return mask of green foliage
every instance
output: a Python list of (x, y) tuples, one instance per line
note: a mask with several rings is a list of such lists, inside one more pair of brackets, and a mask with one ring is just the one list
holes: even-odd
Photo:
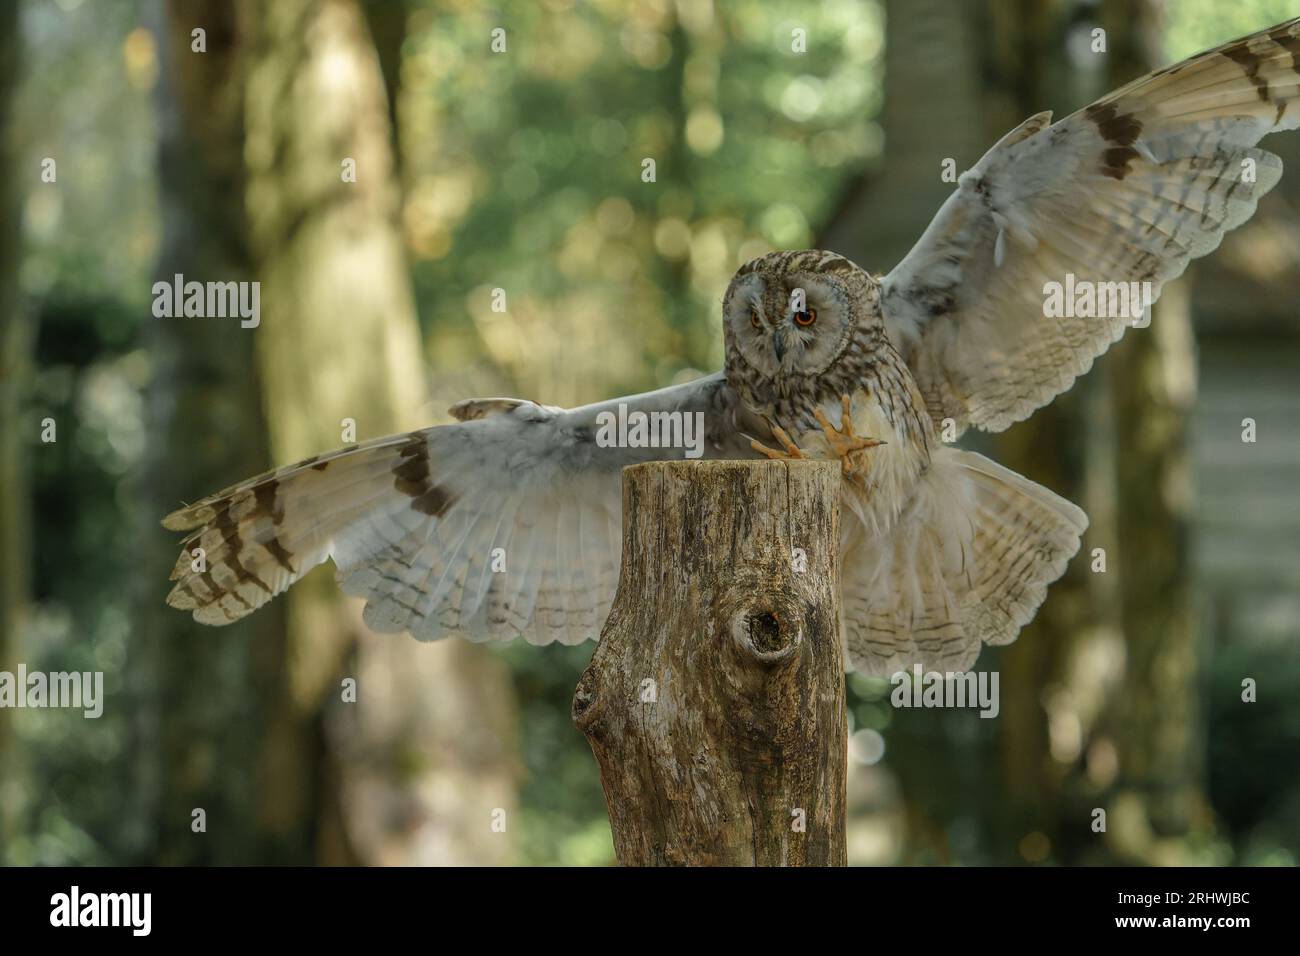
[(537, 648), (519, 643), (499, 650), (511, 667), (519, 703), (519, 730), (526, 773), (520, 791), (517, 831), (521, 834), (521, 863), (537, 865), (605, 865), (614, 863), (613, 846), (604, 806), (597, 767), (587, 743), (571, 722), (570, 711), (577, 677), (590, 659), (591, 646)]
[[(475, 361), (480, 378), (552, 403), (580, 403), (624, 389), (663, 385), (683, 369), (717, 368), (722, 358), (717, 300), (736, 265), (773, 248), (806, 245), (846, 184), (878, 151), (880, 21), (876, 5), (829, 2), (780, 7), (751, 3), (683, 5), (680, 21), (669, 5), (545, 4), (513, 7), (508, 18), (482, 8), (449, 18), (428, 9), (413, 16), (399, 114), (407, 198), (404, 219), (434, 366), (453, 370)], [(506, 52), (487, 54), (492, 29), (506, 29)], [(492, 313), (489, 289), (505, 289), (509, 309)], [(807, 53), (791, 52), (794, 28), (807, 29)], [(641, 180), (644, 159), (655, 160), (655, 182)]]
[[(22, 185), (24, 254), (17, 275), (35, 333), (32, 379), (23, 392), (32, 506), (33, 609), (26, 629), (13, 637), (18, 658), (31, 670), (104, 671), (104, 694), (120, 701), (131, 675), (126, 666), (132, 639), (129, 541), (136, 515), (130, 502), (143, 443), (143, 391), (150, 375), (148, 357), (135, 346), (142, 316), (148, 313), (148, 279), (158, 233), (152, 187), (154, 156), (147, 77), (139, 71), (149, 40), (139, 26), (141, 4), (130, 2), (75, 11), (47, 3), (24, 7), (24, 73), (10, 133), (22, 147), (13, 180)], [(87, 720), (76, 710), (32, 710), (7, 712), (20, 753), (19, 768), (6, 768), (0, 784), (22, 783), (4, 794), (3, 809), (18, 814), (18, 837), (0, 848), (0, 864), (115, 864), (142, 859), (144, 800), (133, 802), (132, 721), (125, 709), (106, 706), (100, 719)], [(40, 422), (47, 417), (56, 420), (57, 442), (39, 444)], [(57, 162), (57, 183), (42, 183), (37, 173), (47, 156)]]
[(1217, 0), (1179, 0), (1171, 7), (1165, 41), (1165, 54), (1171, 62), (1187, 57), (1231, 39), (1295, 17), (1300, 13), (1292, 0), (1241, 0), (1231, 3), (1224, 3)]

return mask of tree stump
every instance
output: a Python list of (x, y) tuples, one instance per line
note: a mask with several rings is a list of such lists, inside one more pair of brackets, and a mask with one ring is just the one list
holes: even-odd
[(573, 703), (574, 722), (587, 735), (599, 766), (618, 859), (623, 865), (845, 865), (846, 714), (839, 610), (837, 554), (840, 478), (839, 462), (701, 461), (650, 462), (624, 469), (622, 564), (618, 591), (595, 653), (578, 686)]

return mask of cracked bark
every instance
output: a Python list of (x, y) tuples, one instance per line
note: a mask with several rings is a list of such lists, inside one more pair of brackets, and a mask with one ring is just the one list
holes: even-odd
[(572, 712), (598, 760), (618, 858), (623, 865), (844, 865), (845, 859), (846, 710), (839, 622), (837, 553), (840, 469), (837, 462), (671, 461), (632, 466), (623, 471), (623, 555), (619, 588), (595, 654), (578, 685)]

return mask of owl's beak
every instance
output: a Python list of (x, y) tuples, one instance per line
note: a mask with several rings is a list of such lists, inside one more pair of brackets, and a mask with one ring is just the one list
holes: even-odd
[(773, 347), (775, 356), (778, 362), (782, 361), (787, 348), (786, 341), (783, 330), (777, 329), (773, 334)]

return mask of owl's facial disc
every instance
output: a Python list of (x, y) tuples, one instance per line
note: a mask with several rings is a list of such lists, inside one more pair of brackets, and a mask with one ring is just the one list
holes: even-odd
[(849, 304), (837, 278), (798, 272), (782, 275), (755, 272), (735, 279), (723, 305), (728, 344), (753, 368), (769, 378), (786, 375), (811, 375), (824, 371), (842, 351), (851, 333)]

